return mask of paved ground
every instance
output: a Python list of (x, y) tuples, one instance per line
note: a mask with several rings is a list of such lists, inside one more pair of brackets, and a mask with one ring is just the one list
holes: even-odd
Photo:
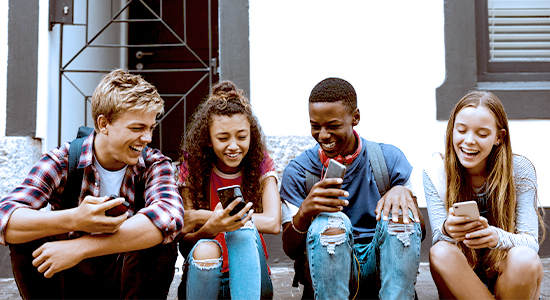
[[(272, 267), (272, 278), (274, 289), (274, 299), (300, 299), (301, 295), (301, 289), (292, 287), (293, 270), (288, 267)], [(419, 300), (433, 300), (438, 298), (437, 292), (429, 271), (429, 267), (427, 263), (421, 263), (419, 275), (417, 281), (416, 288)], [(16, 285), (13, 279), (9, 278), (7, 279), (0, 279), (0, 299), (21, 299), (18, 292)], [(545, 273), (543, 286), (542, 299), (550, 299), (550, 258), (543, 259)], [(172, 284), (169, 296), (169, 299), (177, 299), (177, 287), (181, 279), (181, 275), (176, 275)]]

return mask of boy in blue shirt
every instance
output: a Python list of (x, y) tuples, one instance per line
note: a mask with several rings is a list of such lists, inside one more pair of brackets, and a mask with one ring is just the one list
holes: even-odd
[[(415, 295), (414, 286), (419, 263), (421, 236), (421, 215), (417, 207), (410, 180), (412, 168), (403, 153), (393, 145), (379, 144), (387, 165), (390, 187), (386, 194), (381, 196), (376, 184), (365, 145), (367, 141), (361, 138), (353, 128), (359, 123), (360, 117), (355, 90), (349, 82), (338, 78), (327, 78), (316, 85), (310, 94), (309, 109), (311, 132), (318, 144), (292, 160), (284, 171), (281, 188), (281, 197), (284, 201), (283, 210), (283, 246), (286, 254), (295, 260), (296, 279), (305, 286), (303, 298), (330, 299), (363, 298), (400, 299), (413, 299)], [(345, 164), (347, 168), (344, 179), (322, 179), (330, 158)], [(319, 176), (322, 180), (314, 184), (309, 192), (306, 184), (308, 173)], [(342, 183), (342, 189), (333, 187)]]

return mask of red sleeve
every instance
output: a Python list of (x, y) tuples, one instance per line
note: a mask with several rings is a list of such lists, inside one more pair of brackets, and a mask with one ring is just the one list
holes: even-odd
[(275, 171), (275, 165), (273, 160), (270, 156), (268, 152), (264, 152), (264, 158), (260, 166), (260, 170), (262, 175), (272, 171)]

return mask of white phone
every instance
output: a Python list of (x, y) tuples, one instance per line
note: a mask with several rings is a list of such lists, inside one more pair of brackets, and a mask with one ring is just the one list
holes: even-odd
[(464, 202), (458, 202), (453, 204), (454, 212), (455, 216), (468, 216), (470, 221), (474, 221), (479, 219), (480, 216), (478, 208), (477, 203), (476, 201), (466, 201)]

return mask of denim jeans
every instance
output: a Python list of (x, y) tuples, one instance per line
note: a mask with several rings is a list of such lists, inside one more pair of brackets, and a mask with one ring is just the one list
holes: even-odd
[(90, 258), (84, 260), (75, 266), (55, 274), (52, 278), (45, 278), (32, 264), (32, 252), (50, 239), (42, 239), (27, 243), (10, 245), (10, 252), (13, 273), (22, 299), (116, 299), (120, 298), (131, 299), (166, 299), (174, 274), (174, 267), (177, 257), (177, 250), (176, 243), (155, 246), (150, 248), (132, 252)]
[[(383, 299), (414, 299), (415, 295), (414, 287), (418, 270), (420, 257), (421, 229), (419, 223), (407, 224), (396, 224), (391, 221), (391, 215), (388, 221), (380, 220), (377, 224), (375, 235), (370, 243), (366, 244), (354, 243), (350, 219), (343, 213), (321, 213), (313, 221), (308, 230), (307, 237), (306, 252), (312, 288), (316, 299), (354, 299), (376, 298)], [(321, 234), (330, 228), (338, 228), (344, 230), (343, 234), (330, 236)]]
[(204, 239), (197, 242), (190, 251), (185, 262), (184, 271), (178, 293), (179, 299), (223, 299), (227, 298), (236, 299), (271, 299), (273, 295), (273, 290), (261, 241), (258, 233), (255, 227), (244, 227), (234, 231), (225, 233), (229, 261), (228, 265), (229, 269), (228, 274), (222, 274), (222, 258), (209, 260), (215, 264), (207, 267), (199, 266), (192, 256), (199, 243), (210, 241), (218, 243), (217, 241)]

